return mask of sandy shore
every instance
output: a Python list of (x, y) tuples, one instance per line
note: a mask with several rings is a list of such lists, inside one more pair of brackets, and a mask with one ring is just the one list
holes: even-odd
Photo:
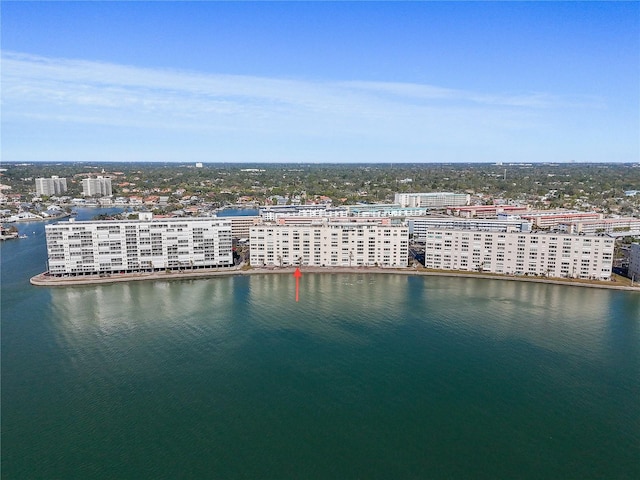
[[(256, 267), (250, 268), (232, 267), (227, 269), (213, 269), (184, 272), (166, 272), (115, 274), (104, 276), (95, 275), (79, 277), (51, 277), (43, 273), (30, 278), (31, 285), (60, 287), (119, 283), (117, 282), (198, 279), (235, 275), (293, 274), (295, 267)], [(411, 268), (353, 267), (301, 267), (302, 275), (311, 273), (326, 274), (391, 274), (421, 276), (437, 276), (456, 277), (555, 284), (581, 287), (614, 289), (640, 292), (640, 286), (630, 286), (617, 284), (613, 282), (591, 282), (567, 279), (549, 279), (545, 278), (491, 274), (485, 274), (461, 272), (445, 272)]]

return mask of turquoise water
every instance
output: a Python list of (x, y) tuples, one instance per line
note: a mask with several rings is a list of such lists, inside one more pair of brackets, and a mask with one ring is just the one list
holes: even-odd
[(30, 238), (3, 243), (2, 248), (2, 478), (463, 478), (640, 478), (640, 295), (635, 293), (487, 280), (370, 275), (305, 274), (300, 282), (300, 302), (295, 303), (294, 277), (275, 275), (50, 289), (28, 286), (28, 277), (43, 270), (45, 255), (41, 224), (21, 225)]

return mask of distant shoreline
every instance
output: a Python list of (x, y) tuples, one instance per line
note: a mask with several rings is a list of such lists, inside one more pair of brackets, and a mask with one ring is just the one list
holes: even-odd
[[(254, 267), (247, 269), (236, 267), (184, 272), (159, 272), (112, 274), (108, 276), (93, 275), (78, 277), (50, 277), (44, 272), (31, 278), (30, 283), (37, 286), (59, 287), (80, 286), (138, 281), (201, 279), (212, 278), (222, 276), (232, 276), (274, 274), (293, 274), (295, 267)], [(570, 286), (620, 290), (640, 292), (640, 286), (631, 286), (603, 283), (591, 283), (574, 279), (559, 279), (464, 272), (454, 271), (450, 272), (432, 271), (422, 269), (382, 267), (301, 267), (302, 274), (390, 274), (420, 276), (433, 276), (454, 277), (542, 283)]]

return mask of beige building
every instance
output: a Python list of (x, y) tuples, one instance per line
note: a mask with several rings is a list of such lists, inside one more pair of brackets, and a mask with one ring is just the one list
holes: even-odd
[(606, 237), (543, 233), (501, 232), (486, 232), (441, 229), (427, 231), (425, 247), (425, 267), (434, 269), (488, 272), (506, 274), (609, 280), (611, 275), (614, 245), (614, 240)]
[(250, 261), (253, 266), (285, 266), (294, 265), (317, 266), (373, 266), (406, 267), (408, 263), (408, 228), (403, 225), (393, 225), (388, 221), (357, 221), (317, 219), (303, 224), (265, 224), (252, 227), (250, 233)]
[(613, 236), (635, 236), (640, 235), (640, 218), (628, 217), (620, 217), (618, 218), (605, 218), (596, 220), (573, 221), (558, 225), (560, 230), (568, 233), (593, 235), (594, 234), (605, 234)]
[(256, 216), (231, 216), (227, 217), (217, 217), (219, 218), (229, 220), (231, 221), (232, 237), (234, 239), (248, 239), (250, 234), (250, 228), (257, 224), (261, 221), (260, 217)]
[(558, 228), (560, 224), (571, 222), (580, 221), (598, 220), (603, 218), (602, 213), (592, 212), (582, 212), (570, 210), (543, 210), (541, 211), (532, 211), (521, 214), (519, 214), (520, 218), (530, 221), (534, 227), (545, 229), (553, 229)]

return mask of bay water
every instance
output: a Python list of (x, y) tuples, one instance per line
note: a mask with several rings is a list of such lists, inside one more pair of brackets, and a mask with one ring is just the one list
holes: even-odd
[(63, 479), (219, 478), (224, 479), (489, 478), (640, 478), (640, 297), (639, 293), (508, 281), (373, 274), (304, 274), (300, 282), (300, 301), (295, 303), (294, 276), (278, 274), (56, 288), (33, 287), (27, 280), (47, 267), (43, 223), (19, 224), (27, 238), (5, 242), (1, 245), (2, 383), (2, 479)]

